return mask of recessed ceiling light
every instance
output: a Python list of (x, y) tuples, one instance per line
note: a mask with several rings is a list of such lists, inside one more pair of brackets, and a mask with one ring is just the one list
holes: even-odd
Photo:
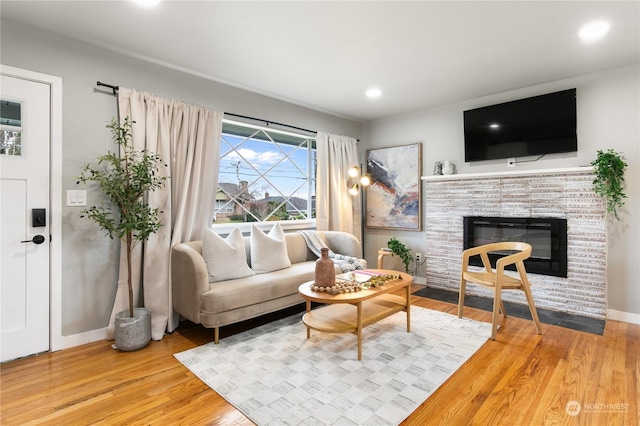
[(607, 33), (610, 28), (610, 24), (605, 21), (594, 21), (584, 25), (581, 29), (579, 33), (579, 37), (584, 41), (589, 42), (594, 41), (603, 37)]
[(136, 3), (144, 7), (153, 7), (158, 5), (160, 1), (161, 0), (132, 0)]
[(493, 129), (497, 129), (501, 126), (497, 123), (493, 123), (488, 126)]
[(381, 96), (382, 93), (380, 89), (374, 88), (370, 88), (372, 89), (367, 90), (366, 95), (367, 97), (372, 98), (376, 98), (380, 96)]

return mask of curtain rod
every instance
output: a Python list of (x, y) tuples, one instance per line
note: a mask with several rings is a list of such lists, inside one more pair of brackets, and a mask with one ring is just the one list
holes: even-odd
[[(242, 115), (225, 112), (224, 114), (230, 116), (258, 121), (266, 123), (267, 125), (272, 124), (282, 126), (293, 129), (306, 132), (311, 133), (317, 134), (319, 132), (312, 130), (310, 130), (290, 125), (263, 119), (256, 118)], [(360, 142), (360, 139), (356, 139), (357, 142)]]
[(317, 134), (317, 131), (311, 130), (306, 129), (282, 123), (247, 116), (226, 112), (223, 114), (227, 115), (240, 118), (248, 119), (256, 121), (264, 122), (267, 126), (271, 124), (282, 126), (293, 129), (306, 132), (311, 133)]
[[(257, 121), (264, 122), (267, 126), (271, 124), (282, 126), (293, 129), (306, 132), (311, 133), (317, 134), (319, 132), (312, 130), (306, 129), (286, 124), (258, 118), (226, 112), (225, 111), (225, 115)], [(113, 95), (116, 95), (118, 90), (120, 86), (108, 84), (97, 81), (97, 86), (101, 86), (110, 88), (113, 92)]]
[(112, 85), (100, 82), (101, 81), (97, 81), (97, 86), (101, 86), (110, 88), (113, 92), (113, 95), (116, 95), (118, 90), (119, 90), (119, 86), (115, 85)]
[[(230, 116), (258, 121), (265, 123), (267, 126), (271, 124), (282, 126), (289, 128), (295, 129), (301, 131), (317, 134), (317, 131), (310, 130), (302, 128), (289, 125), (268, 120), (251, 117), (243, 115), (236, 114), (225, 112), (224, 114)], [(96, 85), (111, 88), (115, 96), (119, 90), (119, 86), (115, 85), (108, 84), (97, 81)]]

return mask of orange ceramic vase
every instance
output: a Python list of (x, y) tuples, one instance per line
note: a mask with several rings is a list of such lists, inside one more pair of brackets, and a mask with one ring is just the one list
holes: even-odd
[(329, 248), (321, 248), (321, 257), (316, 261), (315, 274), (315, 285), (322, 287), (332, 287), (335, 283), (335, 269), (333, 261), (328, 257)]

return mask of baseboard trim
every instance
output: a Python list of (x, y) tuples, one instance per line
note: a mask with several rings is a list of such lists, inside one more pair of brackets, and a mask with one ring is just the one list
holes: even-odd
[(103, 328), (101, 329), (93, 330), (86, 332), (68, 336), (62, 336), (62, 344), (60, 349), (66, 349), (98, 341), (107, 339), (107, 328)]
[(615, 320), (629, 323), (633, 324), (640, 325), (640, 314), (638, 314), (608, 309), (607, 312), (607, 319)]
[(413, 279), (413, 283), (415, 284), (426, 285), (426, 278), (424, 277), (418, 277), (414, 276)]
[[(107, 327), (104, 328), (90, 331), (69, 336), (62, 336), (62, 340), (61, 349), (66, 349), (98, 341), (107, 339)], [(637, 314), (609, 309), (607, 311), (607, 319), (620, 321), (638, 325), (640, 325), (640, 314)], [(426, 280), (422, 277), (414, 277), (414, 284), (425, 284)]]

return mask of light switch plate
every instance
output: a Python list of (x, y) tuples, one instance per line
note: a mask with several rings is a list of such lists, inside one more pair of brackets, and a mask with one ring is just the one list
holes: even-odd
[(87, 195), (86, 190), (67, 190), (67, 206), (78, 207), (82, 207), (87, 206)]

